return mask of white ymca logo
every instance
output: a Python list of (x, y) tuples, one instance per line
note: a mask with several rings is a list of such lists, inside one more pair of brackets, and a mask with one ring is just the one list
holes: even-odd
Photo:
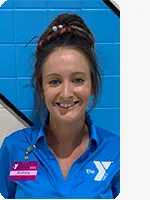
[[(103, 180), (107, 177), (108, 173), (107, 175), (106, 171), (110, 166), (112, 163), (111, 161), (105, 161), (101, 162), (97, 161), (93, 161), (93, 162), (98, 170), (98, 172), (94, 179), (95, 181), (99, 181)], [(87, 169), (86, 168), (86, 173), (89, 174), (95, 174), (95, 170)]]
[(17, 169), (17, 168), (19, 164), (15, 164), (13, 167), (13, 169)]
[(100, 181), (105, 178), (106, 178), (107, 174), (106, 171), (110, 166), (112, 162), (109, 161), (105, 162), (93, 161), (95, 165), (98, 170), (98, 172), (94, 179), (96, 181)]

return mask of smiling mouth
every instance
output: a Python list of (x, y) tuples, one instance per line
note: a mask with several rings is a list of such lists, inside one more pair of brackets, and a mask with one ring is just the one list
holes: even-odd
[(67, 109), (71, 108), (80, 102), (78, 101), (76, 101), (72, 103), (67, 103), (69, 104), (65, 103), (56, 103), (56, 106), (57, 104), (60, 108), (64, 108)]

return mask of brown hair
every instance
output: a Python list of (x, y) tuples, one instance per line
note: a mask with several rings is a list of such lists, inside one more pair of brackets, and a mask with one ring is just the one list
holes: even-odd
[[(67, 47), (78, 50), (79, 51), (83, 53), (84, 55), (88, 60), (90, 64), (91, 79), (93, 94), (94, 97), (92, 105), (89, 111), (90, 112), (95, 106), (98, 100), (100, 89), (101, 91), (101, 86), (102, 82), (101, 75), (99, 72), (95, 54), (94, 49), (95, 40), (93, 35), (89, 28), (87, 27), (85, 23), (81, 17), (75, 14), (69, 14), (65, 13), (65, 14), (58, 15), (51, 23), (40, 37), (37, 43), (37, 50), (36, 48), (34, 71), (31, 81), (31, 83), (34, 88), (34, 93), (36, 109), (38, 109), (43, 117), (46, 110), (46, 106), (45, 103), (41, 97), (42, 87), (42, 66), (49, 54), (50, 54), (56, 50), (56, 48), (63, 47)], [(55, 32), (53, 29), (54, 25), (57, 30)], [(59, 25), (62, 25), (62, 27), (58, 29)]]

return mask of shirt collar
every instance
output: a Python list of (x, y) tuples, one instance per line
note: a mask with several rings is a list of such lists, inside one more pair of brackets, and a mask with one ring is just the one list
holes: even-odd
[(93, 151), (98, 147), (99, 143), (99, 142), (96, 129), (91, 117), (87, 111), (86, 113), (86, 119), (85, 117), (86, 121), (86, 122), (88, 126), (90, 134), (89, 148), (93, 150)]
[[(90, 135), (89, 148), (93, 150), (93, 151), (98, 147), (99, 143), (99, 142), (96, 129), (92, 120), (88, 112), (86, 112), (85, 119), (87, 125), (89, 129)], [(49, 112), (47, 111), (44, 117), (43, 123), (42, 124), (39, 130), (37, 135), (36, 136), (33, 140), (33, 144), (36, 145), (39, 139), (43, 137), (45, 137), (45, 133), (44, 132), (45, 126), (48, 122), (49, 116)]]
[(47, 110), (46, 113), (44, 117), (44, 119), (40, 128), (37, 135), (36, 136), (33, 140), (33, 143), (35, 146), (40, 138), (45, 137), (44, 128), (45, 130), (45, 125), (47, 124), (49, 116), (49, 112)]

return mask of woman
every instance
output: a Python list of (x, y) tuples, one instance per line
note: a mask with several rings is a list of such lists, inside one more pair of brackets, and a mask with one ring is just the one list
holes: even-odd
[(44, 119), (39, 130), (36, 126), (18, 131), (5, 138), (0, 153), (0, 193), (6, 198), (33, 199), (42, 198), (46, 199), (57, 198), (93, 198), (105, 199), (116, 198), (119, 193), (120, 182), (119, 175), (120, 166), (119, 161), (119, 137), (94, 125), (89, 114), (86, 110), (89, 104), (90, 97), (94, 96), (93, 104), (90, 110), (95, 106), (98, 98), (98, 92), (101, 85), (101, 77), (99, 73), (94, 52), (94, 38), (91, 32), (82, 19), (82, 18), (74, 14), (63, 14), (57, 16), (54, 20), (40, 37), (37, 44), (35, 68), (32, 80), (33, 85), (35, 88), (35, 94), (39, 99), (39, 106), (47, 109), (43, 109)]

